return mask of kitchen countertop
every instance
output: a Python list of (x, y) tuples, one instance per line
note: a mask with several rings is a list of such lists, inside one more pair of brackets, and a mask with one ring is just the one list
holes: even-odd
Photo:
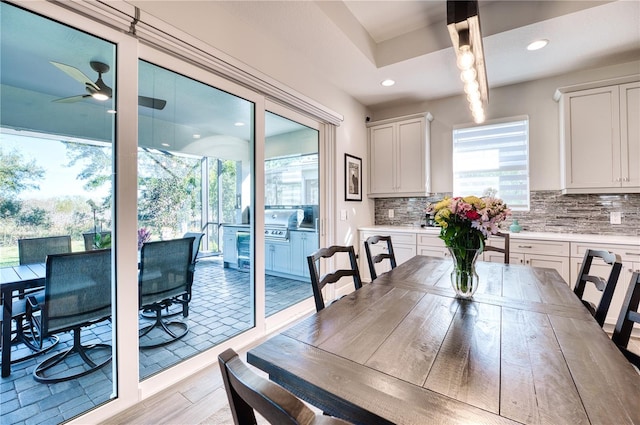
[[(508, 232), (512, 240), (524, 239), (569, 242), (585, 242), (607, 244), (618, 244), (640, 246), (640, 236), (634, 236), (601, 235), (589, 234), (562, 233), (540, 232), (523, 232), (515, 233)], [(359, 230), (368, 231), (396, 233), (405, 233), (428, 234), (438, 235), (440, 231), (440, 227), (427, 227), (423, 228), (414, 226), (387, 226), (368, 226), (360, 227)]]

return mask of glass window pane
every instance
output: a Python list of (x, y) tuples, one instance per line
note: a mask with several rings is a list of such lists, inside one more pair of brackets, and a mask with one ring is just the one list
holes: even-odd
[[(202, 234), (192, 276), (192, 285), (180, 286), (179, 292), (164, 291), (153, 299), (144, 295), (139, 324), (141, 329), (152, 329), (140, 338), (141, 347), (167, 342), (162, 346), (140, 349), (140, 377), (144, 379), (227, 340), (232, 337), (255, 326), (255, 294), (251, 271), (250, 255), (253, 237), (249, 221), (253, 185), (254, 103), (145, 61), (139, 61), (139, 94), (141, 98), (139, 109), (138, 202), (138, 223), (141, 246), (141, 289), (142, 293), (159, 292), (152, 285), (162, 285), (173, 278), (177, 282), (176, 272), (164, 271), (165, 267), (185, 267), (185, 263), (176, 255), (165, 256), (164, 261), (154, 262), (153, 255), (161, 255), (157, 241), (173, 241), (194, 234)], [(240, 262), (242, 266), (230, 268), (228, 264)], [(163, 325), (175, 334), (170, 334)]]
[(453, 192), (454, 196), (463, 196), (474, 195), (478, 196), (491, 195), (503, 199), (511, 209), (525, 211), (529, 209), (528, 131), (528, 119), (457, 129), (453, 131), (453, 161), (454, 185)]
[[(110, 238), (113, 227), (113, 154), (115, 121), (112, 109), (115, 92), (116, 46), (112, 43), (2, 2), (0, 6), (0, 236), (0, 262), (4, 275), (20, 263), (21, 274), (11, 283), (13, 318), (3, 321), (3, 351), (11, 355), (12, 364), (3, 360), (2, 367), (11, 373), (2, 378), (3, 396), (0, 423), (24, 423), (63, 422), (106, 402), (116, 395), (113, 379), (115, 361), (82, 376), (78, 373), (93, 369), (78, 355), (79, 347), (74, 345), (74, 335), (80, 335), (82, 344), (104, 344), (98, 349), (87, 349), (87, 356), (98, 364), (109, 361), (116, 342), (112, 340), (111, 301), (112, 280)], [(31, 372), (46, 359), (71, 348), (71, 352), (58, 366), (38, 372), (39, 378), (56, 379), (74, 376), (59, 383), (35, 381)], [(28, 318), (25, 313), (25, 300), (18, 295), (22, 289), (34, 291), (31, 295), (40, 307), (46, 306)], [(47, 338), (40, 339), (23, 330), (25, 325), (37, 326)], [(41, 278), (33, 282), (34, 288), (25, 288), (26, 269)], [(10, 298), (8, 286), (3, 282), (3, 302)], [(35, 357), (41, 342), (48, 351)]]
[(266, 317), (270, 316), (312, 296), (309, 274), (306, 257), (317, 250), (319, 246), (318, 224), (319, 216), (319, 170), (318, 165), (319, 131), (267, 111), (265, 121), (265, 228), (265, 269)]

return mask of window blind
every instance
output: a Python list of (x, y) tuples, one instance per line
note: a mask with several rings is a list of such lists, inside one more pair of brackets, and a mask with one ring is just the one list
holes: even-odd
[(507, 122), (456, 129), (453, 132), (453, 196), (466, 196), (473, 195), (480, 196), (491, 195), (503, 199), (512, 210), (529, 211), (529, 171), (528, 148), (528, 119), (521, 119)]

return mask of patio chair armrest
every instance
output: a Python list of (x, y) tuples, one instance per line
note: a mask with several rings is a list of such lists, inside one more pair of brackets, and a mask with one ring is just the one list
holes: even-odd
[(29, 296), (27, 297), (26, 310), (26, 315), (29, 319), (33, 317), (33, 313), (41, 310), (41, 307), (35, 296)]

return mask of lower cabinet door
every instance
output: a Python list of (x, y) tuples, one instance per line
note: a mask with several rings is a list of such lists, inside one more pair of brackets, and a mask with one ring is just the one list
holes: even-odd
[(525, 260), (525, 264), (534, 267), (551, 268), (556, 270), (570, 287), (574, 285), (570, 282), (570, 269), (569, 258), (565, 257), (556, 257), (532, 254), (526, 254), (524, 258)]

